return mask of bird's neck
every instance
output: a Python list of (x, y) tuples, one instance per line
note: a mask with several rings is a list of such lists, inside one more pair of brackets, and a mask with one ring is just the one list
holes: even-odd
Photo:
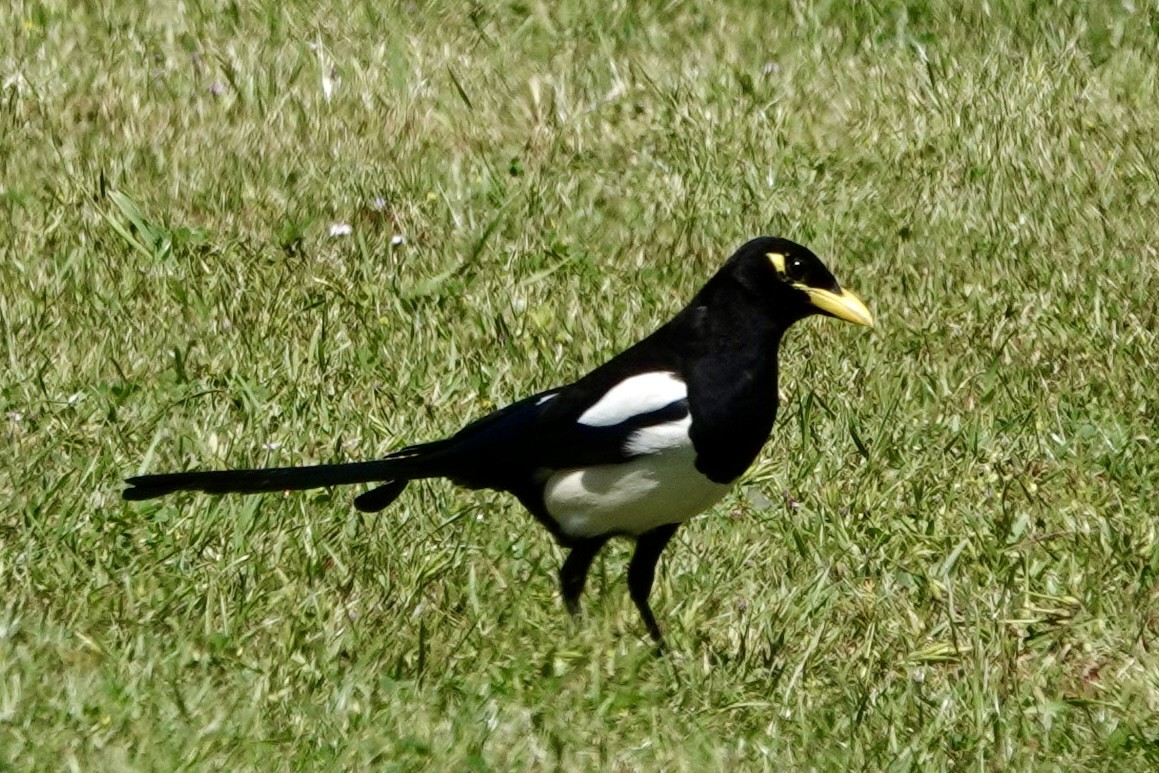
[(754, 367), (761, 361), (772, 367), (774, 381), (777, 352), (784, 333), (795, 320), (768, 298), (744, 292), (738, 294), (735, 288), (718, 287), (710, 283), (672, 322), (673, 334), (686, 337), (686, 342), (702, 356), (714, 357), (728, 353), (730, 357)]

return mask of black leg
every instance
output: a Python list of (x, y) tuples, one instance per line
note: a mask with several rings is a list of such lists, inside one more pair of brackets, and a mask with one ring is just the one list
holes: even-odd
[(640, 535), (637, 541), (637, 546), (629, 565), (628, 580), (630, 595), (636, 605), (651, 636), (658, 644), (662, 644), (662, 636), (648, 602), (654, 579), (656, 565), (663, 550), (677, 530), (679, 524), (666, 524)]
[(607, 535), (585, 539), (576, 542), (561, 568), (559, 575), (562, 596), (569, 613), (574, 616), (580, 613), (580, 597), (583, 591), (591, 564), (599, 551), (608, 540)]

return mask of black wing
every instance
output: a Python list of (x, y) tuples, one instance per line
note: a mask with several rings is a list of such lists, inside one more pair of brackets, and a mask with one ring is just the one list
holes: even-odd
[[(521, 489), (538, 470), (575, 468), (625, 462), (635, 455), (627, 450), (628, 442), (634, 433), (647, 427), (683, 419), (690, 413), (687, 399), (676, 400), (660, 408), (632, 416), (617, 424), (598, 426), (578, 423), (583, 410), (573, 407), (568, 410), (553, 410), (555, 401), (562, 399), (557, 389), (529, 397), (475, 421), (447, 440), (446, 462), (449, 476), (459, 484), (475, 488)], [(584, 410), (597, 400), (592, 399), (578, 403)]]

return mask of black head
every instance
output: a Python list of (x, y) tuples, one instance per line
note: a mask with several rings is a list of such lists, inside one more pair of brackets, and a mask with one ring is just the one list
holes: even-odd
[(873, 326), (873, 318), (867, 307), (855, 294), (841, 288), (838, 282), (816, 255), (807, 248), (786, 239), (775, 237), (758, 237), (743, 245), (730, 259), (720, 273), (731, 278), (768, 301), (763, 305), (787, 323), (815, 314), (831, 316), (861, 325)]

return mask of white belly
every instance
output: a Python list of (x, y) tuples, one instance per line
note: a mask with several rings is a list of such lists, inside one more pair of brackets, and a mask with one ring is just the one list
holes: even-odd
[(586, 537), (609, 533), (638, 535), (664, 524), (683, 522), (706, 510), (722, 498), (731, 486), (712, 482), (694, 468), (695, 452), (687, 435), (688, 419), (640, 431), (628, 445), (644, 455), (624, 463), (556, 471), (547, 478), (544, 491), (545, 509), (569, 537)]

